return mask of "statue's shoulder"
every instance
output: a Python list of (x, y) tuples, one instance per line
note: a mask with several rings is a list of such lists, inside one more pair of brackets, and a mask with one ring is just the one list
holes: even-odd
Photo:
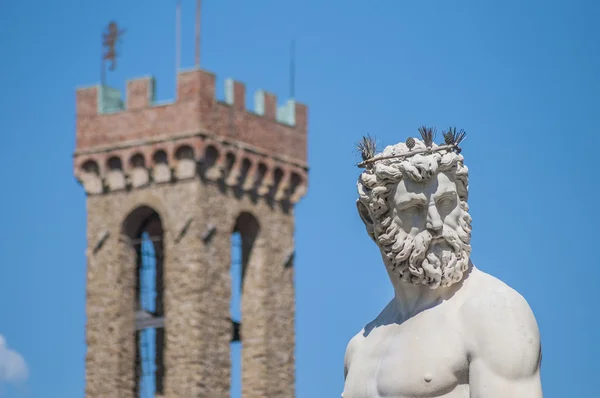
[(540, 338), (538, 325), (532, 310), (525, 298), (515, 290), (497, 278), (482, 271), (474, 269), (463, 287), (467, 287), (461, 299), (460, 315), (465, 336), (469, 336), (468, 340), (474, 351), (478, 351), (488, 357), (495, 357), (499, 360), (513, 352), (528, 353), (531, 358), (531, 362), (535, 365), (540, 349)]
[(501, 315), (511, 316), (509, 318), (516, 316), (521, 320), (534, 320), (533, 312), (525, 298), (517, 291), (499, 279), (474, 267), (471, 273), (465, 283), (461, 311), (464, 316), (468, 318), (474, 317), (473, 320), (482, 319), (480, 317), (497, 319)]
[(356, 351), (358, 351), (362, 344), (367, 338), (373, 330), (379, 326), (390, 323), (389, 318), (394, 316), (393, 309), (393, 299), (375, 319), (365, 325), (358, 333), (353, 336), (347, 345), (345, 356), (345, 361), (346, 367), (348, 367)]
[(503, 281), (485, 272), (473, 267), (472, 271), (465, 283), (465, 294), (462, 300), (464, 308), (468, 311), (485, 311), (493, 307), (500, 311), (504, 310), (511, 311), (520, 311), (531, 312), (530, 306), (522, 295)]
[(350, 365), (355, 354), (365, 337), (364, 333), (365, 329), (363, 328), (361, 331), (352, 337), (347, 345), (344, 357), (344, 377), (346, 377), (350, 367)]

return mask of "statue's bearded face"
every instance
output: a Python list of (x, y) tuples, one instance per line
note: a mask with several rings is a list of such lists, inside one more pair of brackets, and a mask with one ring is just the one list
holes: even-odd
[[(405, 158), (394, 158), (393, 155), (411, 151), (403, 142), (384, 149), (382, 160), (376, 162), (361, 173), (357, 185), (359, 196), (357, 207), (369, 235), (378, 245), (391, 275), (399, 277), (402, 281), (416, 285), (426, 285), (432, 288), (451, 285), (461, 280), (464, 272), (468, 269), (470, 252), (471, 218), (468, 212), (468, 168), (464, 165), (462, 155), (453, 151), (418, 154)], [(425, 143), (415, 139), (414, 149), (425, 149)]]
[(412, 284), (423, 284), (433, 288), (448, 286), (461, 280), (464, 272), (468, 269), (470, 250), (470, 219), (465, 202), (461, 202), (452, 172), (438, 172), (429, 179), (418, 182), (408, 179), (401, 179), (388, 197), (388, 205), (391, 211), (391, 223), (385, 232), (389, 237), (390, 245), (379, 244), (382, 254), (391, 274), (397, 275), (403, 280)]

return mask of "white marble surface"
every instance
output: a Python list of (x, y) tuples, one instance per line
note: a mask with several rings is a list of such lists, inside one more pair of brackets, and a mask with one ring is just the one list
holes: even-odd
[[(356, 205), (369, 235), (379, 246), (385, 266), (396, 295), (377, 317), (367, 325), (349, 342), (345, 357), (345, 383), (342, 397), (347, 398), (398, 398), (421, 397), (474, 398), (542, 398), (540, 375), (541, 349), (539, 330), (533, 313), (523, 297), (504, 283), (476, 268), (470, 261), (471, 218), (468, 212), (468, 169), (464, 166), (462, 154), (440, 152), (428, 155), (418, 155), (402, 160), (393, 159), (378, 162), (363, 172), (358, 182), (359, 198)], [(409, 150), (403, 143), (385, 148), (384, 155)], [(425, 147), (418, 139), (416, 148)]]

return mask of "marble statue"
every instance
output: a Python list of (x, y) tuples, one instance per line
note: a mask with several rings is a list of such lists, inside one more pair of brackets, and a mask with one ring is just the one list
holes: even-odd
[(458, 145), (465, 135), (453, 128), (444, 133), (445, 144), (433, 144), (433, 129), (420, 128), (422, 139), (410, 138), (404, 143), (386, 147), (382, 153), (375, 155), (374, 142), (367, 137), (359, 147), (362, 151), (364, 169), (358, 180), (358, 211), (369, 235), (379, 248), (396, 295), (377, 317), (352, 338), (346, 349), (344, 369), (345, 380), (342, 398), (397, 398), (420, 397), (471, 398), (539, 398), (543, 396), (540, 377), (541, 347), (537, 322), (526, 300), (517, 292), (499, 280), (475, 267), (470, 260), (471, 218), (468, 205), (468, 170)]

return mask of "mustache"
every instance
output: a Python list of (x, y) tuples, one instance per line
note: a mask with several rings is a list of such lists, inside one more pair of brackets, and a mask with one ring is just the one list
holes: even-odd
[(426, 230), (419, 233), (413, 238), (407, 237), (403, 240), (396, 241), (392, 248), (392, 252), (397, 253), (393, 259), (397, 263), (402, 263), (408, 261), (413, 264), (423, 262), (433, 243), (443, 242), (447, 243), (454, 252), (458, 253), (462, 250), (465, 243), (456, 230), (444, 225), (439, 233), (434, 236), (430, 232)]

